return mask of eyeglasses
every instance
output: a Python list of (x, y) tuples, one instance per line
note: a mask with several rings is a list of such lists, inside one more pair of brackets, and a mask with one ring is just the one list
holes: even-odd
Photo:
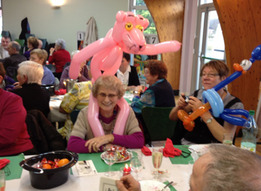
[(219, 76), (219, 74), (215, 74), (209, 73), (210, 74), (203, 73), (202, 75), (201, 73), (201, 77), (205, 77), (214, 78), (215, 76)]
[(109, 97), (107, 98), (112, 99), (116, 97), (118, 95), (112, 94), (108, 94), (108, 95), (104, 93), (99, 93), (98, 95), (103, 98)]

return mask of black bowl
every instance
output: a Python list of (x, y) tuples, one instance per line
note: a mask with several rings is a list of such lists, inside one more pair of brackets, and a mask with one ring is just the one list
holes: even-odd
[[(73, 165), (75, 165), (78, 160), (78, 155), (75, 153), (68, 151), (54, 151), (50, 152), (44, 153), (24, 160), (20, 162), (20, 166), (26, 170), (28, 170), (30, 174), (31, 185), (35, 188), (40, 189), (47, 189), (51, 188), (56, 187), (64, 183), (68, 180), (69, 170)], [(70, 162), (64, 166), (58, 168), (52, 169), (40, 169), (32, 167), (32, 165), (42, 160), (44, 157), (48, 160), (67, 158)]]

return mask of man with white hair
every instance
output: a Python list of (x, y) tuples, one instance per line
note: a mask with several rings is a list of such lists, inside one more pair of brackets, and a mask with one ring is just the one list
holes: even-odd
[[(190, 191), (261, 191), (261, 157), (253, 152), (239, 148), (231, 146), (219, 144), (211, 144), (207, 153), (200, 157), (195, 163), (193, 167), (193, 171), (191, 175), (189, 183), (190, 185)], [(117, 186), (120, 191), (140, 191), (140, 184), (130, 175), (126, 176), (122, 176), (121, 180), (116, 181)]]

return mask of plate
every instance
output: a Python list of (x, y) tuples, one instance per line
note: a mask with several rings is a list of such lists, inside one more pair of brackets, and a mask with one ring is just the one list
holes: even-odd
[[(132, 153), (126, 150), (124, 155), (121, 155), (119, 152), (119, 156), (122, 156), (119, 158), (118, 156), (118, 161), (117, 159), (116, 163), (123, 163), (129, 161), (132, 157)], [(104, 160), (104, 157), (105, 153), (104, 151), (100, 156), (102, 157), (100, 158)], [(118, 152), (117, 150), (116, 152)]]
[[(160, 191), (165, 187), (163, 186), (167, 186), (163, 183), (158, 181), (152, 180), (143, 180), (141, 181), (140, 182), (141, 190), (144, 191)], [(164, 191), (169, 191), (171, 190), (167, 187)]]
[(208, 150), (209, 144), (201, 144), (197, 145), (192, 145), (188, 147), (189, 151), (191, 151), (193, 154), (193, 151), (197, 153), (199, 157), (206, 153)]

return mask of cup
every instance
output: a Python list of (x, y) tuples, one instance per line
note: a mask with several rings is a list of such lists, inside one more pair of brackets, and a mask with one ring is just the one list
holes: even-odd
[(4, 170), (0, 170), (0, 191), (4, 191), (5, 189), (5, 174)]
[(73, 87), (76, 82), (76, 80), (70, 79), (66, 79), (64, 82), (64, 83), (66, 87), (66, 92), (68, 93)]
[(163, 149), (161, 148), (153, 148), (152, 151), (152, 161), (154, 168), (155, 172), (156, 170), (155, 177), (157, 181), (159, 178), (159, 169), (162, 163), (163, 153)]
[(233, 143), (233, 137), (231, 133), (224, 133), (223, 138), (223, 142), (222, 143), (226, 145), (232, 145)]

